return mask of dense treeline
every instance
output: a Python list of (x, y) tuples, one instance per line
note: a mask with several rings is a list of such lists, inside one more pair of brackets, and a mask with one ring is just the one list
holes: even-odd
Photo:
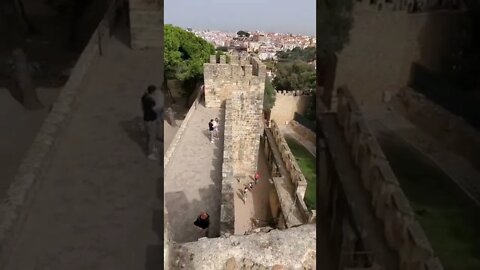
[(183, 82), (187, 89), (194, 85), (198, 82), (203, 79), (203, 64), (208, 61), (210, 55), (216, 54), (214, 46), (198, 36), (179, 27), (168, 24), (164, 28), (164, 48), (165, 76), (169, 79), (177, 79)]
[(297, 47), (292, 50), (289, 50), (285, 52), (278, 52), (277, 55), (278, 62), (275, 68), (275, 77), (273, 81), (273, 84), (276, 89), (283, 90), (305, 90), (314, 89), (316, 85), (316, 73), (314, 65), (310, 64), (314, 59), (315, 61), (316, 53), (315, 47), (309, 47), (302, 49)]

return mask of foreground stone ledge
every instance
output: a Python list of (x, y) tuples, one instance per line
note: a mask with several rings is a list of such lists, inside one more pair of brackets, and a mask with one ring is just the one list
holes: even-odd
[(250, 235), (242, 236), (238, 236), (234, 235), (227, 238), (209, 238), (194, 242), (182, 244), (177, 247), (176, 267), (185, 267), (182, 269), (203, 270), (209, 270), (238, 269), (236, 268), (226, 268), (235, 265), (239, 267), (243, 264), (244, 269), (270, 269), (277, 265), (278, 270), (281, 265), (285, 269), (316, 269), (316, 263), (315, 259), (316, 251), (316, 229), (314, 224), (309, 224), (286, 230), (273, 230), (266, 233), (254, 233)]

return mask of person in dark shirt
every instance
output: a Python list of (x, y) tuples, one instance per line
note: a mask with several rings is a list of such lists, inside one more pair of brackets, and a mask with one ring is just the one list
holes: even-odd
[(157, 127), (158, 129), (157, 120), (157, 113), (155, 110), (156, 103), (153, 95), (156, 90), (156, 86), (150, 85), (147, 89), (146, 94), (145, 92), (141, 99), (143, 114), (143, 119), (145, 123), (147, 134), (147, 139), (148, 143), (147, 144), (148, 158), (152, 160), (158, 160), (155, 154), (157, 151), (156, 145), (157, 133)]
[(209, 220), (209, 215), (207, 212), (203, 211), (202, 211), (193, 224), (203, 230), (205, 230), (205, 235), (208, 236)]
[(215, 142), (213, 141), (214, 139), (214, 129), (215, 131), (214, 121), (212, 118), (208, 124), (209, 126), (210, 141), (211, 143)]

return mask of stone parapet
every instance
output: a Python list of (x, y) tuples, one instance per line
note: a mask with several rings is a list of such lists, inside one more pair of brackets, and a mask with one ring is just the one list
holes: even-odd
[(311, 210), (308, 209), (304, 201), (305, 194), (307, 186), (307, 182), (305, 177), (302, 172), (299, 166), (284, 137), (275, 121), (271, 120), (270, 127), (282, 159), (285, 164), (288, 175), (295, 187), (295, 191), (294, 196), (296, 196), (299, 203), (298, 204), (303, 214), (306, 219), (311, 219), (314, 214)]
[(259, 60), (252, 57), (247, 58), (247, 56), (229, 55), (230, 62), (228, 64), (225, 56), (220, 56), (219, 60), (215, 55), (211, 55), (209, 63), (204, 64), (205, 97), (206, 107), (219, 107), (224, 106), (226, 100), (232, 97), (234, 91), (243, 93), (248, 92), (252, 92), (263, 93), (265, 84), (266, 72), (266, 66)]
[(232, 235), (228, 237), (208, 238), (204, 238), (194, 242), (186, 243), (181, 243), (183, 255), (180, 259), (176, 269), (180, 269), (182, 264), (184, 269), (189, 269), (193, 270), (208, 269), (214, 270), (219, 269), (296, 269), (316, 269), (316, 227), (312, 224), (307, 224), (286, 230), (273, 230), (266, 228), (260, 228), (251, 234), (247, 235)]
[(303, 138), (310, 142), (314, 145), (316, 145), (316, 135), (313, 131), (294, 120), (293, 120), (289, 122), (289, 127), (290, 125), (291, 129), (297, 133)]
[(227, 99), (225, 109), (224, 134), (224, 148), (223, 153), (222, 176), (221, 201), (220, 218), (220, 234), (222, 235), (234, 233), (234, 224), (235, 220), (234, 213), (234, 182), (233, 161), (234, 159), (232, 133), (233, 115), (231, 105), (231, 101)]
[(366, 191), (370, 193), (371, 203), (376, 215), (384, 224), (384, 235), (389, 246), (398, 253), (400, 260), (399, 269), (443, 269), (436, 256), (422, 228), (416, 220), (415, 215), (394, 174), (380, 146), (364, 121), (359, 107), (347, 87), (341, 87), (338, 92), (338, 101), (337, 122), (343, 128), (345, 138), (351, 147), (354, 160), (360, 171), (362, 183)]

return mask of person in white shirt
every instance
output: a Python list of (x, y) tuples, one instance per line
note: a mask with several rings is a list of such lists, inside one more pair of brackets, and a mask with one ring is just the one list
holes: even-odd
[(217, 118), (216, 117), (213, 123), (214, 131), (214, 135), (216, 139), (219, 139), (218, 131), (219, 123), (219, 119)]

